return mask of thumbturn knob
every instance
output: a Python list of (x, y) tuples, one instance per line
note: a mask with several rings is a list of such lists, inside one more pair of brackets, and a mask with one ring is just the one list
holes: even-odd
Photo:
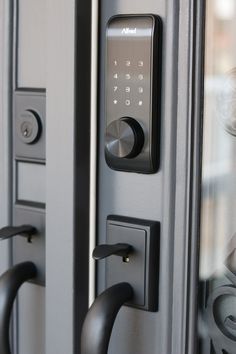
[(109, 124), (106, 131), (105, 144), (107, 151), (111, 154), (119, 158), (132, 158), (137, 156), (141, 152), (144, 142), (144, 133), (142, 128), (138, 122), (134, 119), (129, 117), (124, 117)]

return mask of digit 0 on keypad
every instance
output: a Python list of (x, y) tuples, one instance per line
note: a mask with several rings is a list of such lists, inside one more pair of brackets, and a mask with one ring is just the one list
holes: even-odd
[(150, 15), (124, 15), (112, 17), (108, 23), (106, 35), (107, 43), (106, 66), (106, 121), (105, 144), (105, 155), (106, 161), (109, 167), (116, 170), (143, 173), (154, 173), (158, 170), (160, 157), (160, 115), (161, 93), (161, 21), (158, 16)]

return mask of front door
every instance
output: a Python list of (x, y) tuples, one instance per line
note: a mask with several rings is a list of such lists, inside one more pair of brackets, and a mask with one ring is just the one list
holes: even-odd
[[(184, 354), (235, 353), (236, 324), (235, 315), (235, 293), (234, 148), (235, 125), (234, 118), (235, 64), (234, 42), (235, 4), (230, 0), (209, 0), (205, 2), (181, 0), (140, 0), (88, 1), (62, 0), (0, 0), (0, 197), (0, 239), (0, 267), (7, 277), (18, 284), (20, 274), (21, 290), (9, 294), (18, 295), (14, 311), (5, 297), (13, 316), (13, 323), (0, 315), (0, 331), (2, 323), (10, 329), (10, 339), (4, 334), (1, 348), (5, 349), (9, 343), (13, 354), (119, 354)], [(7, 289), (0, 277), (0, 294)]]

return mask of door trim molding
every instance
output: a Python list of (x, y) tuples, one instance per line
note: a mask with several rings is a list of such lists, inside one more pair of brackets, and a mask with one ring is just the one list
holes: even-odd
[(201, 170), (201, 151), (202, 135), (201, 131), (202, 91), (203, 44), (204, 20), (204, 3), (194, 0), (180, 0), (179, 39), (179, 57), (178, 80), (179, 93), (178, 102), (177, 148), (176, 159), (177, 163), (176, 174), (176, 192), (175, 241), (173, 289), (174, 293), (173, 299), (172, 328), (172, 352), (181, 354), (184, 353), (192, 354), (196, 353), (197, 302), (198, 264), (199, 211), (200, 186)]
[(75, 195), (76, 177), (75, 172), (76, 160), (75, 147), (77, 143), (75, 139), (75, 103), (76, 99), (75, 94), (75, 12), (76, 0), (47, 0), (46, 14), (47, 18), (47, 46), (46, 50), (47, 58), (46, 97), (47, 101), (46, 110), (47, 117), (46, 126), (46, 151), (47, 155), (46, 184), (47, 195), (46, 200), (46, 354), (62, 354), (74, 352), (74, 320), (75, 316), (74, 299), (76, 295), (74, 271), (75, 265), (75, 240), (78, 236), (76, 225)]
[[(11, 0), (0, 0), (0, 81), (1, 84), (0, 89), (0, 167), (0, 227), (3, 227), (11, 223), (12, 179), (11, 145), (11, 116), (12, 108), (11, 110), (12, 74), (12, 50), (13, 28), (13, 5)], [(10, 243), (9, 241), (1, 243), (0, 258), (0, 273), (6, 270), (11, 264), (11, 256)]]
[(91, 138), (90, 147), (90, 219), (89, 242), (89, 306), (92, 304), (95, 298), (95, 263), (91, 256), (96, 244), (96, 216), (97, 194), (97, 108), (98, 86), (98, 45), (99, 41), (98, 32), (98, 25), (99, 7), (98, 0), (92, 0), (92, 16), (91, 23), (92, 21), (91, 36), (91, 90), (90, 117), (91, 125), (90, 129), (91, 133), (90, 140)]
[(97, 26), (97, 22), (98, 10), (95, 2), (89, 0), (85, 2), (81, 1), (76, 1), (75, 8), (75, 129), (74, 140), (75, 164), (74, 197), (75, 213), (74, 226), (75, 230), (74, 241), (74, 353), (80, 353), (81, 331), (84, 319), (89, 306), (89, 296), (93, 297), (94, 293), (95, 279), (95, 270), (93, 265), (90, 260), (90, 251), (95, 243), (96, 223), (96, 179), (97, 175), (96, 171), (97, 159), (96, 152), (97, 138), (96, 134), (97, 124), (97, 47), (95, 33)]

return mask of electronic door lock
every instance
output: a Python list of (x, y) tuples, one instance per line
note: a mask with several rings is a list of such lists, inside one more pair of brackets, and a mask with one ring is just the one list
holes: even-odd
[(159, 17), (151, 15), (123, 15), (113, 17), (109, 22), (107, 28), (107, 59), (106, 66), (107, 70), (106, 79), (106, 116), (105, 139), (105, 155), (106, 161), (109, 167), (116, 170), (143, 173), (153, 173), (157, 171), (159, 166), (160, 148), (160, 116), (161, 94), (160, 90), (161, 86), (161, 21)]

